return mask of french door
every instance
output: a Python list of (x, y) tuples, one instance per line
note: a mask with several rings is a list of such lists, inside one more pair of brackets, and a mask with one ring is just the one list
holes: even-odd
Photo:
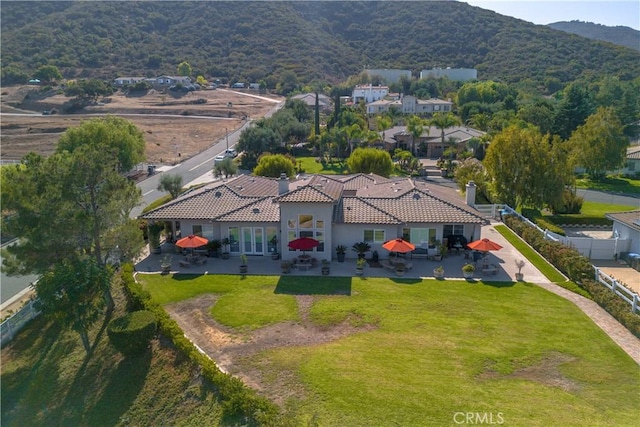
[(264, 241), (263, 236), (264, 236), (262, 227), (242, 227), (242, 253), (250, 255), (264, 255)]

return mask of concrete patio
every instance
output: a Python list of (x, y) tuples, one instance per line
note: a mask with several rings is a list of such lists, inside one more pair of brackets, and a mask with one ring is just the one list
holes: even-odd
[[(240, 274), (240, 257), (225, 259), (212, 257), (206, 259), (206, 264), (185, 266), (184, 257), (176, 251), (173, 244), (163, 244), (162, 254), (150, 254), (136, 265), (136, 270), (140, 273), (160, 273), (160, 262), (167, 253), (172, 255), (171, 274)], [(494, 228), (495, 223), (482, 227), (481, 238), (488, 238), (504, 247), (500, 251), (488, 253), (487, 262), (498, 266), (495, 274), (482, 272), (479, 265), (474, 273), (473, 280), (482, 280), (507, 282), (514, 281), (517, 270), (514, 260), (523, 258), (518, 251), (503, 238)], [(403, 278), (407, 279), (434, 278), (433, 269), (442, 265), (445, 271), (445, 279), (463, 279), (462, 266), (474, 260), (466, 259), (463, 253), (457, 254), (453, 252), (441, 261), (428, 260), (424, 258), (408, 257), (414, 267), (405, 272)], [(248, 256), (248, 275), (282, 275), (281, 260), (272, 260), (270, 256)], [(334, 259), (330, 263), (330, 276), (341, 277), (355, 277), (356, 262), (355, 258), (347, 258), (343, 264)], [(549, 282), (545, 276), (527, 261), (522, 271), (525, 281), (537, 283)], [(364, 277), (398, 277), (395, 272), (381, 267), (372, 267), (368, 265), (364, 267)], [(291, 269), (290, 276), (321, 276), (321, 262), (314, 267), (307, 270)], [(288, 260), (295, 258), (300, 252), (284, 253), (282, 258)], [(379, 254), (380, 260), (388, 258), (388, 252), (383, 252)], [(347, 254), (353, 257), (355, 253)], [(370, 252), (367, 257), (371, 257)]]

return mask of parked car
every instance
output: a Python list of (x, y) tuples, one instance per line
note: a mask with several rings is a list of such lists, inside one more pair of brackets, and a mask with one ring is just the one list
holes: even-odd
[(235, 82), (232, 86), (232, 88), (245, 88), (245, 84), (240, 82), (236, 83)]
[[(218, 155), (214, 158), (214, 163), (218, 163), (223, 161), (228, 158), (231, 158), (236, 157), (231, 153), (226, 151)], [(229, 151), (233, 150), (235, 153), (235, 150), (231, 149), (229, 149)]]
[(236, 150), (234, 148), (230, 148), (225, 150), (225, 154), (229, 157), (236, 158), (238, 154)]

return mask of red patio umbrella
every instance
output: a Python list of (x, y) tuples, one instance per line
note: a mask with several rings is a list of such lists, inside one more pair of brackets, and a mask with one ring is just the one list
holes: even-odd
[(494, 242), (487, 238), (482, 238), (484, 239), (477, 240), (470, 243), (466, 246), (470, 249), (480, 251), (482, 252), (495, 251), (502, 249), (502, 246)]
[(318, 246), (321, 243), (317, 240), (309, 237), (301, 237), (296, 239), (289, 242), (287, 246), (291, 249), (304, 251), (310, 250)]
[(178, 247), (185, 248), (190, 248), (192, 249), (206, 245), (209, 241), (207, 239), (199, 236), (193, 235), (188, 236), (180, 239), (175, 243)]
[(391, 252), (406, 253), (415, 250), (415, 245), (409, 242), (405, 241), (401, 238), (397, 238), (388, 241), (383, 244), (382, 247), (387, 250)]

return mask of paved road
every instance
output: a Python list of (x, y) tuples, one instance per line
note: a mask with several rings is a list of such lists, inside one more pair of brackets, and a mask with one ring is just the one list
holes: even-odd
[(626, 195), (620, 195), (593, 190), (577, 189), (577, 194), (582, 197), (587, 201), (620, 205), (628, 205), (637, 209), (640, 208), (640, 196)]

